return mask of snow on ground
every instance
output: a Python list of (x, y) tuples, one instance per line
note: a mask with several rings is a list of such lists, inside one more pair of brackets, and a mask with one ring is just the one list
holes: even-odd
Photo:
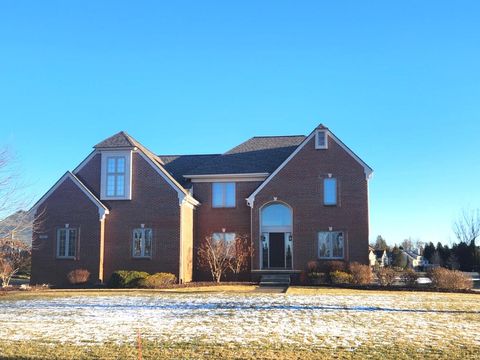
[(414, 344), (469, 343), (480, 346), (480, 308), (477, 298), (466, 297), (465, 301), (453, 302), (445, 294), (377, 295), (330, 295), (234, 294), (228, 293), (186, 294), (169, 294), (114, 296), (79, 296), (22, 300), (0, 300), (0, 338), (14, 340), (36, 340), (44, 342), (69, 342), (77, 344), (92, 344), (108, 342), (133, 342), (139, 330), (144, 338), (169, 342), (199, 341), (211, 343), (235, 343), (268, 345), (277, 343), (316, 346), (353, 348), (366, 342), (385, 342), (385, 345), (400, 339)]

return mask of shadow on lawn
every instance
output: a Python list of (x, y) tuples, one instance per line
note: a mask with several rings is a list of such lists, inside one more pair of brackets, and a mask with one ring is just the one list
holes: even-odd
[(220, 311), (224, 310), (247, 311), (317, 311), (334, 312), (338, 311), (357, 312), (386, 312), (409, 313), (453, 314), (480, 314), (480, 311), (454, 310), (405, 309), (384, 307), (364, 306), (358, 306), (318, 305), (278, 304), (260, 304), (236, 302), (208, 302), (204, 303), (190, 302), (168, 302), (161, 304), (115, 304), (89, 303), (85, 302), (80, 304), (53, 301), (51, 302), (27, 302), (21, 305), (17, 303), (8, 304), (2, 304), (6, 307), (18, 308), (23, 306), (32, 311), (43, 309), (63, 309), (67, 310), (96, 309), (103, 311), (108, 310), (134, 310), (153, 311), (151, 310), (188, 311), (191, 315), (190, 311)]

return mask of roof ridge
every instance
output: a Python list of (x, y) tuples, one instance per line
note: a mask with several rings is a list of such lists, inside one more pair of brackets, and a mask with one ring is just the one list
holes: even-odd
[(270, 135), (258, 136), (254, 136), (250, 139), (255, 138), (271, 138), (288, 137), (306, 137), (306, 135), (298, 134), (300, 135)]
[(210, 153), (212, 154), (159, 154), (156, 156), (160, 157), (177, 156), (204, 156), (223, 155), (220, 153), (214, 153), (216, 154)]

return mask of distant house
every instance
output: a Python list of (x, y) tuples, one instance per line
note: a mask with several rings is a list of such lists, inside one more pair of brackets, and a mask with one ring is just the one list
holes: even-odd
[[(373, 170), (327, 128), (321, 124), (307, 136), (282, 136), (254, 137), (222, 154), (198, 155), (156, 155), (126, 133), (120, 132), (96, 145), (90, 155), (71, 172), (67, 171), (31, 210), (43, 216), (42, 227), (33, 235), (35, 245), (32, 254), (32, 283), (65, 284), (68, 271), (81, 268), (89, 270), (93, 281), (105, 282), (116, 269), (174, 273), (181, 282), (210, 279), (198, 266), (197, 250), (208, 235), (229, 241), (239, 234), (247, 234), (255, 250), (247, 274), (252, 277), (267, 274), (299, 274), (310, 260), (316, 259), (325, 264), (336, 261), (367, 263), (369, 226), (368, 217), (368, 182)], [(157, 138), (160, 145), (162, 141), (163, 134)]]
[(427, 260), (421, 255), (418, 253), (414, 251), (402, 251), (402, 255), (406, 258), (407, 262), (407, 266), (412, 269), (417, 270), (421, 268), (423, 268), (429, 264)]
[(377, 250), (372, 247), (369, 247), (369, 262), (370, 266), (375, 266), (384, 267), (389, 265), (390, 263), (389, 259), (387, 255), (387, 251), (385, 250)]

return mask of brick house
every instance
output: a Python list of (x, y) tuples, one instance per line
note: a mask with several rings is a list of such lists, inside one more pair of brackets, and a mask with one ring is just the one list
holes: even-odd
[(32, 269), (31, 283), (48, 283), (59, 286), (65, 285), (67, 272), (84, 267), (91, 272), (93, 280), (106, 281), (114, 270), (125, 269), (153, 272), (173, 272), (181, 282), (204, 279), (208, 275), (197, 268), (196, 248), (207, 235), (231, 240), (238, 234), (247, 235), (254, 247), (250, 269), (245, 278), (274, 273), (297, 274), (304, 269), (308, 261), (318, 259), (322, 265), (334, 260), (368, 263), (368, 237), (369, 233), (368, 181), (373, 171), (327, 128), (321, 124), (307, 136), (284, 136), (254, 137), (222, 154), (200, 155), (156, 155), (126, 133), (121, 132), (97, 144), (92, 152), (73, 171), (69, 171), (32, 207), (37, 217), (37, 229), (33, 236)]

